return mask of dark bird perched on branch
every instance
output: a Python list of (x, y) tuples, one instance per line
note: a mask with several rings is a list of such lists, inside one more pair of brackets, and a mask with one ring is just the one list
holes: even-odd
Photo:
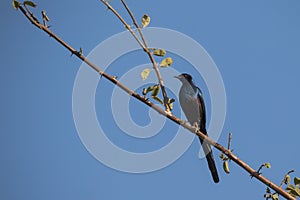
[[(207, 135), (206, 126), (206, 114), (205, 105), (201, 90), (193, 83), (192, 78), (189, 74), (184, 73), (180, 75), (174, 77), (179, 79), (182, 83), (179, 94), (179, 99), (181, 107), (187, 119), (191, 125), (199, 129), (202, 133)], [(214, 181), (215, 183), (219, 182), (218, 172), (215, 164), (212, 152), (211, 146), (204, 141), (199, 137), (203, 149), (206, 156), (206, 159)]]

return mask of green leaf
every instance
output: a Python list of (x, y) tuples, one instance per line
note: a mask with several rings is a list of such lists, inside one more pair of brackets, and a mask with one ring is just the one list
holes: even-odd
[(220, 159), (224, 161), (225, 161), (226, 156), (225, 156), (222, 152), (219, 156)]
[(13, 0), (12, 4), (15, 10), (19, 10), (18, 9), (20, 5), (20, 3), (18, 1), (14, 0)]
[(296, 197), (296, 195), (292, 193), (294, 192), (290, 190), (291, 191), (287, 191), (287, 194), (288, 192), (291, 196)]
[(157, 96), (160, 90), (160, 86), (159, 85), (155, 85), (153, 86), (152, 95), (151, 95), (153, 99), (153, 96)]
[(175, 99), (172, 98), (171, 100), (169, 97), (167, 103), (171, 111), (172, 109), (173, 111), (173, 102), (175, 102)]
[(143, 81), (146, 80), (149, 75), (151, 71), (151, 69), (147, 68), (145, 69), (141, 72), (141, 76)]
[(295, 191), (294, 189), (296, 196), (300, 197), (300, 189), (299, 188), (295, 188)]
[(166, 55), (166, 50), (160, 49), (155, 49), (153, 52), (154, 55), (163, 57), (164, 56)]
[(286, 189), (288, 193), (295, 197), (297, 196), (300, 197), (300, 189), (299, 188), (295, 188), (294, 186), (290, 184), (289, 186), (288, 184), (288, 187)]
[(147, 94), (147, 89), (145, 88), (143, 88), (142, 94), (145, 95)]
[(26, 5), (36, 8), (34, 7), (38, 7), (37, 6), (34, 2), (30, 1), (24, 1), (23, 4)]
[(279, 198), (277, 194), (272, 194), (271, 196), (272, 200), (278, 200)]
[(291, 180), (290, 176), (287, 174), (284, 178), (284, 182), (285, 184), (289, 184)]
[(169, 105), (170, 110), (173, 110), (173, 103), (169, 103), (168, 105)]
[(270, 163), (266, 163), (263, 165), (267, 168), (271, 168), (271, 164)]
[(291, 184), (289, 184), (286, 189), (287, 190), (294, 190), (296, 188)]
[(300, 183), (300, 178), (298, 177), (294, 177), (294, 183), (295, 185), (299, 185)]
[(160, 98), (156, 96), (152, 96), (152, 98), (161, 104), (163, 104), (163, 102)]
[(173, 63), (173, 59), (170, 57), (163, 59), (160, 64), (160, 67), (168, 67)]
[(153, 90), (153, 86), (148, 86), (147, 90), (146, 88), (143, 89), (143, 93), (141, 94), (146, 95), (147, 95), (147, 93)]
[(150, 86), (147, 88), (147, 92), (149, 92), (153, 90), (155, 88), (152, 86)]
[(142, 18), (142, 27), (144, 28), (148, 26), (150, 22), (150, 17), (146, 14), (144, 14)]
[(225, 155), (224, 155), (222, 152), (219, 156), (221, 160), (226, 161), (230, 159)]
[(171, 100), (169, 97), (167, 103), (171, 103), (175, 102), (175, 99), (172, 98)]
[(228, 161), (224, 161), (223, 163), (223, 167), (224, 171), (228, 174), (230, 173)]

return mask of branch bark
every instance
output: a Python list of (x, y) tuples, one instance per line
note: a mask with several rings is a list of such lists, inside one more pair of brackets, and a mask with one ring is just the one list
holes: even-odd
[(158, 113), (163, 115), (177, 124), (185, 128), (191, 132), (197, 135), (208, 143), (213, 146), (224, 154), (234, 162), (241, 167), (251, 175), (275, 191), (280, 195), (289, 200), (295, 200), (295, 198), (293, 197), (280, 187), (265, 177), (258, 173), (246, 163), (239, 158), (235, 155), (228, 149), (219, 144), (209, 137), (193, 127), (186, 123), (183, 124), (181, 120), (175, 116), (174, 116), (160, 107), (154, 104), (147, 99), (130, 89), (117, 80), (114, 76), (109, 75), (92, 63), (83, 55), (78, 51), (73, 48), (59, 37), (55, 34), (47, 27), (35, 20), (34, 16), (30, 14), (20, 5), (19, 9), (31, 23), (48, 34), (49, 36), (53, 38), (81, 60), (91, 67), (93, 69), (102, 76), (104, 77), (130, 95), (158, 112)]

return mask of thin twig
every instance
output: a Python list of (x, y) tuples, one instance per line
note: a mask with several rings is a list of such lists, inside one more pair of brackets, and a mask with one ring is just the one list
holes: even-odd
[(153, 65), (153, 69), (155, 70), (158, 80), (160, 87), (162, 92), (164, 105), (167, 112), (170, 112), (170, 108), (168, 103), (168, 99), (166, 91), (163, 80), (156, 61), (155, 61), (154, 57), (149, 48), (146, 40), (138, 23), (133, 14), (124, 0), (121, 0), (121, 1), (131, 18), (134, 24), (138, 31), (141, 38), (142, 38), (143, 44), (144, 45), (142, 45), (140, 40), (139, 40), (134, 32), (131, 28), (117, 11), (105, 0), (101, 0), (120, 20), (135, 38), (143, 49), (147, 54), (150, 60)]
[[(260, 172), (265, 165), (266, 164), (261, 164), (259, 168), (256, 172), (258, 174), (262, 174)], [(252, 176), (253, 176), (253, 175), (252, 174)]]
[(38, 19), (37, 19), (27, 6), (26, 4), (23, 4), (26, 10), (34, 20), (35, 21), (38, 23), (39, 23)]
[(146, 50), (146, 49), (144, 45), (140, 40), (135, 33), (131, 28), (129, 24), (127, 24), (127, 23), (124, 19), (106, 0), (101, 0), (101, 2), (102, 2), (106, 5), (108, 9), (112, 11), (118, 18), (120, 20), (127, 30), (129, 30), (129, 31), (138, 43), (145, 52)]
[(230, 131), (228, 138), (228, 149), (230, 152), (230, 148), (232, 137), (232, 133)]
[(290, 175), (289, 174), (294, 172), (294, 170), (291, 170), (287, 172), (284, 177), (279, 186), (279, 187), (283, 187), (282, 186), (285, 182), (286, 181), (286, 177)]
[(146, 40), (144, 36), (138, 23), (137, 22), (136, 18), (134, 16), (134, 14), (133, 14), (124, 0), (121, 0), (122, 3), (130, 16), (133, 22), (139, 33), (140, 37), (141, 37), (146, 48), (148, 48), (148, 45)]
[(247, 164), (240, 159), (230, 151), (210, 138), (209, 137), (187, 123), (180, 123), (183, 121), (176, 117), (172, 115), (164, 110), (160, 107), (154, 104), (130, 89), (121, 83), (113, 76), (111, 76), (100, 69), (92, 63), (81, 54), (64, 41), (50, 30), (38, 22), (34, 20), (35, 19), (29, 15), (22, 6), (19, 6), (19, 10), (24, 14), (29, 21), (37, 27), (41, 29), (48, 34), (72, 53), (92, 68), (102, 76), (104, 77), (127, 93), (158, 112), (160, 114), (165, 116), (174, 122), (190, 131), (190, 132), (198, 135), (202, 139), (206, 141), (206, 142), (225, 154), (229, 158), (249, 173), (269, 187), (284, 197), (289, 200), (295, 200), (295, 198), (293, 197), (284, 190), (260, 174), (255, 174), (256, 171)]

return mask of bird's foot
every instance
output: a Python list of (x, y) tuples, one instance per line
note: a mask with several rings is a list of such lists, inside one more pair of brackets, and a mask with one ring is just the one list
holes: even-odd
[(195, 132), (201, 131), (200, 130), (200, 128), (198, 123), (196, 121), (193, 125), (194, 129), (195, 127)]
[(167, 113), (167, 114), (172, 116), (172, 112), (169, 110), (164, 111)]
[(180, 120), (180, 124), (185, 124), (189, 121), (186, 120)]

